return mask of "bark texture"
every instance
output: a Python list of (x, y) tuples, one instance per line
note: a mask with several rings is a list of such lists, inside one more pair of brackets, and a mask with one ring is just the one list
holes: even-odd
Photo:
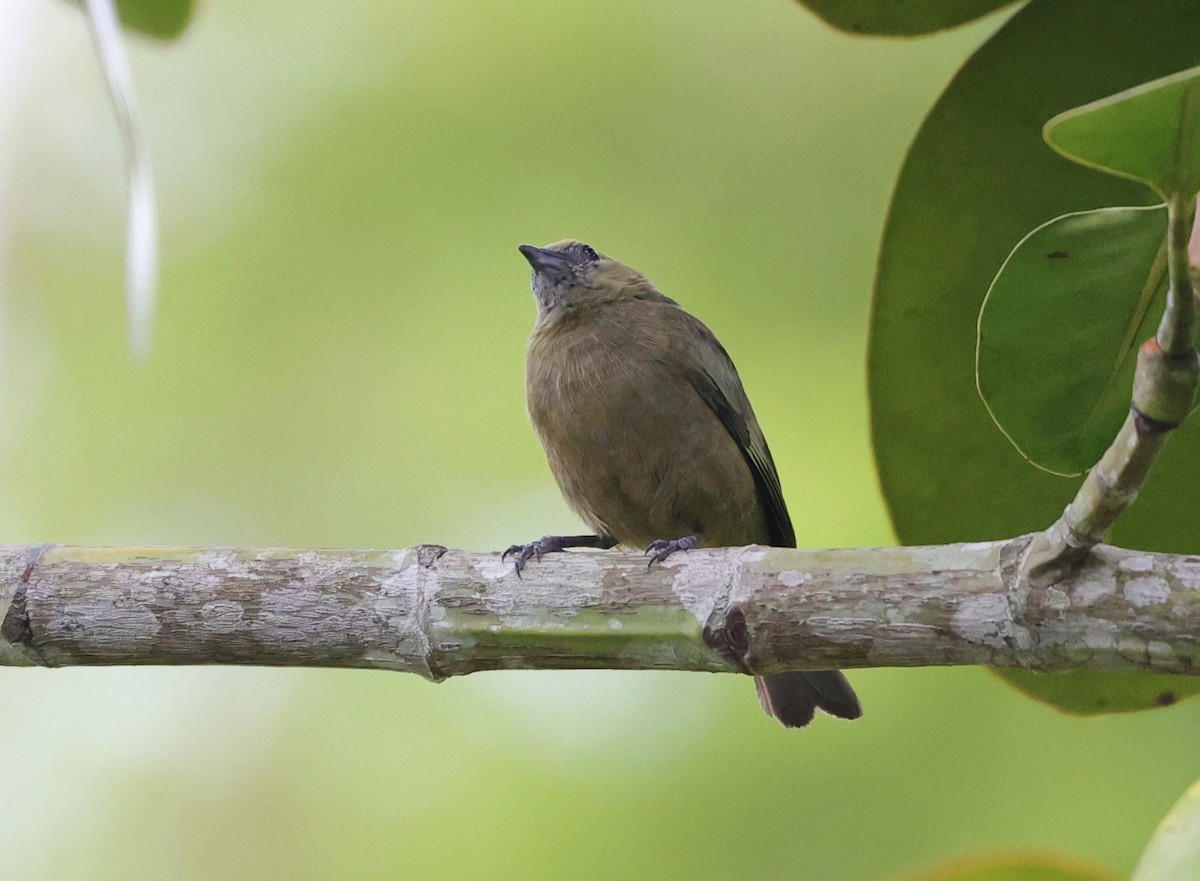
[(1200, 557), (1154, 554), (1099, 545), (1069, 577), (1049, 587), (1035, 587), (1020, 576), (1020, 561), (1031, 536), (1004, 541), (926, 547), (820, 550), (752, 547), (691, 551), (648, 569), (643, 556), (610, 551), (557, 554), (530, 563), (521, 579), (494, 553), (468, 553), (429, 545), (400, 550), (337, 550), (39, 547), (0, 547), (0, 665), (234, 664), (378, 668), (412, 672), (433, 680), (482, 670), (572, 668), (668, 669), (762, 674), (799, 669), (981, 664), (1042, 670), (1093, 669), (1200, 674)]

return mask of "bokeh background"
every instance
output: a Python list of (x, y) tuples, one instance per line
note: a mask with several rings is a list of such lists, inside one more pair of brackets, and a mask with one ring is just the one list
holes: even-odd
[[(577, 236), (641, 269), (717, 331), (737, 362), (772, 445), (801, 542), (813, 546), (883, 545), (893, 540), (871, 466), (864, 385), (865, 328), (876, 247), (892, 182), (909, 139), (945, 81), (1001, 19), (911, 43), (855, 39), (830, 31), (789, 0), (577, 3), (362, 0), (350, 4), (205, 2), (180, 43), (135, 42), (132, 58), (157, 170), (165, 259), (151, 359), (130, 363), (122, 301), (123, 157), (81, 15), (58, 0), (6, 0), (0, 7), (0, 539), (7, 542), (398, 547), (426, 541), (484, 550), (574, 527), (523, 415), (522, 358), (534, 310), (517, 244)], [(1021, 698), (978, 668), (854, 672), (868, 715), (855, 725), (824, 718), (805, 732), (786, 732), (759, 712), (750, 683), (737, 677), (613, 672), (490, 673), (437, 685), (383, 672), (199, 668), (51, 670), (0, 669), (9, 810), (0, 829), (4, 879), (608, 878), (877, 879), (948, 856), (1027, 847), (1062, 849), (1127, 874), (1157, 820), (1200, 771), (1200, 702), (1142, 715), (1076, 720)]]

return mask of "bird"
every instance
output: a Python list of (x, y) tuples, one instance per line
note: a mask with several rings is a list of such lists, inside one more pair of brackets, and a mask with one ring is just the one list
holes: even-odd
[[(537, 315), (526, 353), (526, 401), (528, 414), (565, 501), (594, 532), (583, 535), (551, 535), (506, 549), (501, 558), (513, 557), (517, 573), (546, 554), (574, 548), (608, 549), (618, 545), (645, 548), (651, 566), (678, 552), (695, 548), (759, 544), (795, 548), (796, 540), (772, 456), (731, 358), (710, 329), (658, 290), (645, 275), (579, 241), (570, 238), (542, 247), (524, 244), (518, 248), (529, 264)], [(764, 711), (790, 729), (808, 725), (818, 708), (841, 719), (857, 719), (863, 712), (854, 690), (840, 671), (802, 671), (756, 676), (757, 695)]]

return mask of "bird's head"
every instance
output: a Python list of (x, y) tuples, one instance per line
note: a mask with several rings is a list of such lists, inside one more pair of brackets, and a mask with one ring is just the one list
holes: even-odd
[(598, 305), (654, 291), (652, 284), (639, 272), (597, 251), (587, 244), (573, 240), (565, 240), (542, 247), (522, 245), (518, 248), (532, 266), (531, 286), (541, 314), (573, 309), (591, 304)]

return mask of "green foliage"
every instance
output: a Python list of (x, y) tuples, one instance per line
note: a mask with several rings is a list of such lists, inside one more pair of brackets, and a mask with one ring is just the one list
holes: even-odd
[(1045, 128), (1046, 141), (1066, 156), (1080, 163), (1146, 183), (1166, 200), (1174, 194), (1189, 198), (1200, 192), (1200, 68), (1194, 68), (1120, 93), (1063, 113), (1048, 122)]
[[(1054, 520), (1073, 495), (1077, 484), (1029, 467), (994, 426), (974, 387), (975, 330), (984, 294), (1015, 243), (1039, 225), (1057, 216), (1105, 205), (1135, 205), (1153, 200), (1142, 185), (1072, 166), (1046, 148), (1041, 137), (1042, 122), (1063, 110), (1200, 62), (1200, 45), (1188, 35), (1198, 9), (1195, 0), (1158, 3), (1154, 17), (1121, 0), (1079, 4), (1033, 0), (1000, 29), (963, 67), (928, 116), (908, 154), (895, 191), (880, 252), (868, 358), (873, 437), (881, 483), (898, 536), (907, 544), (997, 538), (1043, 528)], [(1187, 550), (1200, 546), (1200, 520), (1173, 516), (1183, 488), (1200, 480), (1200, 435), (1189, 425), (1174, 438), (1142, 498), (1114, 530), (1114, 540), (1152, 549)], [(1048, 353), (1031, 349), (1025, 357), (1035, 361)]]
[[(129, 31), (165, 40), (172, 40), (180, 37), (190, 23), (197, 0), (116, 0), (117, 12), (122, 25)], [(70, 0), (80, 6), (83, 0)]]
[(895, 881), (1116, 881), (1115, 876), (1098, 867), (1063, 858), (1052, 854), (1031, 854), (1027, 855), (1003, 855), (954, 861), (924, 872), (899, 876)]
[[(1191, 77), (1172, 76), (1152, 89), (1138, 84), (1200, 61), (1200, 47), (1183, 37), (1162, 39), (1164, 22), (1184, 29), (1198, 11), (1195, 2), (1160, 2), (1153, 17), (1115, 1), (1082, 5), (1033, 0), (965, 65), (929, 116), (909, 153), (891, 207), (878, 275), (869, 359), (873, 430), (881, 481), (900, 539), (916, 543), (995, 537), (1043, 528), (1056, 518), (1077, 485), (1025, 466), (988, 421), (988, 412), (968, 390), (974, 372), (964, 363), (983, 293), (1003, 263), (1007, 242), (1024, 239), (1000, 274), (979, 324), (979, 388), (1000, 424), (1019, 449), (1054, 472), (1080, 472), (1103, 450), (1128, 406), (1131, 352), (1154, 324), (1162, 237), (1151, 212), (1119, 211), (1048, 220), (1105, 204), (1137, 204), (1147, 196), (1131, 183), (1069, 169), (1041, 144), (1041, 120), (1062, 113), (1047, 131), (1087, 155), (1164, 180), (1190, 180), (1191, 158), (1166, 165), (1156, 145), (1148, 164), (1136, 164), (1136, 120), (1156, 128), (1145, 138), (1166, 137), (1173, 157), (1191, 135), (1163, 107), (1192, 108)], [(1151, 549), (1185, 551), (1200, 547), (1200, 520), (1178, 517), (1179, 494), (1198, 477), (1198, 432), (1189, 424), (1172, 442), (1137, 505), (1113, 529), (1113, 541)], [(1130, 698), (1128, 681), (1110, 673), (1060, 679), (1004, 674), (1039, 698), (1082, 713), (1098, 707), (1152, 706), (1160, 685), (1151, 679)], [(1112, 130), (1122, 149), (1100, 152), (1095, 131)], [(1126, 48), (1117, 55), (1105, 49), (1116, 41)], [(1105, 224), (1117, 238), (1101, 243)], [(1094, 100), (1086, 112), (1064, 110)], [(1132, 91), (1111, 100), (1103, 96), (1132, 87)]]
[(118, 0), (117, 5), (120, 18), (124, 26), (133, 31), (163, 39), (175, 39), (182, 35), (192, 17), (195, 0)]
[[(1126, 415), (1137, 343), (1152, 336), (1165, 299), (1166, 273), (1165, 209), (1102, 209), (1058, 218), (1038, 228), (1018, 245), (993, 283), (980, 317), (977, 383), (994, 419), (1018, 449), (1051, 472), (1082, 471), (1099, 457)], [(1045, 126), (1046, 139), (1067, 156), (1089, 166), (1144, 182), (1166, 199), (1192, 199), (1200, 183), (1200, 76), (1192, 69), (1061, 114)], [(1016, 669), (996, 673), (1031, 696), (1072, 713), (1123, 712), (1171, 705), (1182, 697), (1200, 694), (1200, 681), (1180, 677), (1075, 671), (1046, 677)]]
[(1155, 831), (1132, 877), (1132, 881), (1186, 881), (1200, 877), (1200, 781), (1192, 785), (1172, 808)]
[(1200, 694), (1200, 678), (1170, 675), (1151, 675), (1121, 671), (1101, 672), (1079, 670), (1060, 673), (1041, 674), (1019, 669), (995, 669), (995, 673), (1015, 687), (1036, 699), (1069, 713), (1080, 715), (1126, 712), (1170, 706), (1183, 699)]
[[(899, 875), (894, 881), (1115, 881), (1115, 876), (1101, 868), (1057, 855), (1040, 854), (1007, 854), (952, 861), (925, 871)], [(1200, 877), (1200, 780), (1177, 801), (1156, 829), (1138, 864), (1131, 881), (1188, 881)]]
[(920, 2), (907, 2), (903, 0), (798, 0), (834, 27), (855, 33), (892, 36), (910, 36), (924, 34), (956, 26), (1011, 4), (1015, 0), (924, 0)]
[(1049, 472), (1066, 475), (1080, 474), (1097, 461), (1127, 416), (1137, 346), (1153, 334), (1161, 314), (1166, 292), (1165, 207), (1099, 209), (1059, 217), (1037, 228), (1017, 245), (994, 280), (980, 312), (976, 371), (979, 392), (997, 425), (1024, 456)]

